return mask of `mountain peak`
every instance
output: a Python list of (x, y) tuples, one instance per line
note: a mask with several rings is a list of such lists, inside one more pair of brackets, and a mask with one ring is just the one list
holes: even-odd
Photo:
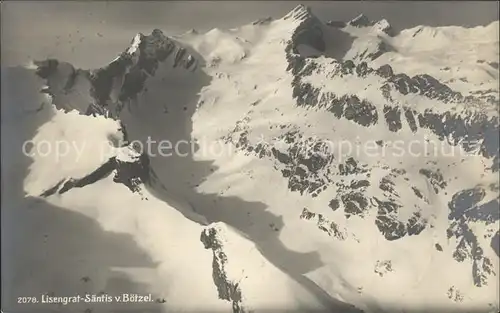
[(296, 7), (286, 15), (285, 15), (284, 19), (286, 20), (292, 18), (298, 20), (306, 20), (306, 19), (314, 17), (309, 7), (302, 4), (300, 4)]
[(142, 33), (137, 33), (131, 41), (130, 44), (132, 45), (127, 49), (127, 53), (129, 54), (132, 54), (137, 51), (144, 36)]
[(324, 51), (325, 45), (322, 28), (322, 23), (311, 11), (307, 6), (300, 5), (295, 8), (283, 18), (284, 20), (293, 19), (294, 23), (294, 31), (291, 39), (289, 48), (295, 53), (299, 53), (298, 48), (300, 46), (308, 46), (320, 51)]
[(185, 48), (180, 45), (177, 41), (167, 36), (159, 29), (154, 29), (149, 36), (139, 33), (132, 40), (131, 45), (125, 52), (136, 60), (132, 63), (136, 63), (148, 73), (153, 76), (159, 62), (163, 62), (170, 54), (175, 53), (174, 67), (182, 63), (186, 69), (191, 67), (195, 62), (194, 57), (187, 53)]
[(388, 34), (389, 36), (393, 36), (394, 34), (393, 28), (392, 27), (389, 22), (385, 19), (383, 19), (379, 21), (375, 23), (374, 22), (372, 29), (377, 32), (382, 32)]

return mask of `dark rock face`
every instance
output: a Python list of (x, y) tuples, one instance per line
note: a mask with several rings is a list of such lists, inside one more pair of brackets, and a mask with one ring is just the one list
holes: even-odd
[[(385, 199), (383, 200), (373, 196), (377, 207), (377, 215), (376, 224), (379, 230), (387, 240), (394, 240), (402, 238), (406, 235), (410, 236), (420, 234), (427, 226), (427, 220), (423, 218), (418, 210), (414, 212), (410, 218), (406, 221), (401, 221), (398, 216), (398, 212), (402, 207), (400, 196), (397, 192), (394, 180), (406, 174), (404, 171), (393, 170), (390, 174), (381, 179), (379, 187), (383, 192)], [(413, 190), (417, 189), (413, 186), (412, 185)]]
[(355, 72), (353, 71), (356, 67), (356, 64), (351, 60), (346, 60), (342, 63), (341, 64), (341, 70), (340, 70), (342, 74), (352, 74)]
[[(342, 205), (346, 218), (357, 215), (358, 216), (364, 216), (370, 208), (369, 200), (365, 194), (366, 188), (370, 185), (368, 181), (364, 180), (357, 181), (357, 180), (347, 183), (342, 180), (335, 182), (337, 190), (337, 198), (330, 201), (330, 203), (335, 202)], [(351, 158), (344, 164), (339, 164), (339, 175), (363, 174), (367, 172), (359, 167), (355, 160)]]
[(427, 178), (429, 182), (433, 187), (436, 194), (441, 190), (445, 188), (446, 188), (447, 184), (442, 174), (443, 173), (440, 173), (439, 169), (435, 171), (428, 169), (420, 169), (419, 172), (421, 174)]
[(37, 67), (36, 72), (36, 74), (42, 78), (46, 79), (56, 72), (59, 64), (58, 60), (54, 59), (46, 59), (48, 60), (34, 62)]
[[(173, 67), (181, 66), (190, 71), (196, 70), (197, 60), (175, 41), (164, 35), (159, 29), (154, 29), (150, 35), (137, 34), (138, 43), (135, 51), (129, 49), (120, 54), (114, 61), (104, 67), (92, 71), (73, 69), (67, 79), (64, 90), (71, 90), (78, 75), (84, 75), (89, 81), (91, 86), (89, 92), (94, 101), (88, 104), (88, 108), (80, 113), (89, 115), (101, 115), (112, 118), (118, 119), (121, 111), (125, 104), (136, 98), (139, 93), (143, 92), (147, 77), (154, 76), (161, 63), (166, 61), (168, 57), (174, 53)], [(51, 76), (56, 72), (60, 63), (56, 60), (51, 59), (37, 63), (37, 74), (48, 81), (49, 88), (47, 92), (51, 93), (50, 80)], [(111, 99), (111, 92), (114, 88), (119, 90), (118, 99)]]
[(82, 75), (80, 74), (86, 75), (86, 71), (81, 70), (71, 67), (71, 72), (65, 85), (63, 89), (64, 92), (66, 93), (70, 91), (74, 86), (76, 82), (76, 80), (79, 74)]
[(326, 144), (311, 137), (306, 138), (300, 133), (296, 131), (290, 131), (276, 138), (276, 141), (282, 143), (284, 148), (279, 150), (274, 147), (270, 147), (269, 143), (260, 143), (256, 145), (252, 145), (247, 138), (248, 132), (241, 129), (237, 126), (233, 132), (222, 138), (227, 143), (232, 143), (239, 149), (250, 155), (253, 155), (260, 158), (271, 158), (276, 162), (281, 173), (288, 181), (288, 186), (290, 190), (302, 193), (311, 193), (314, 197), (326, 189), (331, 182), (326, 173), (331, 172), (330, 166), (334, 158), (333, 154), (329, 152)]
[[(411, 78), (405, 74), (397, 74), (388, 79), (386, 84), (390, 86), (401, 94), (406, 95), (410, 93), (416, 93), (427, 97), (431, 99), (434, 99), (445, 102), (456, 102), (461, 101), (465, 98), (458, 92), (454, 91), (449, 87), (431, 76), (426, 74), (421, 75), (417, 75)], [(387, 88), (385, 84), (382, 88)]]
[(406, 226), (408, 235), (410, 236), (414, 235), (418, 235), (426, 228), (427, 224), (427, 220), (423, 219), (420, 213), (415, 211), (412, 215), (412, 217), (408, 219)]
[(417, 132), (418, 128), (417, 126), (417, 122), (415, 118), (415, 116), (417, 113), (417, 112), (408, 108), (404, 108), (404, 114), (408, 124), (410, 128), (413, 133)]
[(440, 140), (450, 137), (453, 139), (452, 143), (457, 144), (462, 140), (462, 146), (465, 151), (473, 151), (476, 147), (474, 143), (478, 143), (484, 140), (479, 148), (482, 155), (487, 158), (495, 157), (498, 153), (498, 129), (499, 121), (498, 116), (489, 117), (483, 114), (476, 114), (465, 118), (458, 115), (447, 112), (442, 114), (437, 114), (427, 110), (417, 116), (421, 128), (427, 128), (437, 135)]
[(60, 182), (55, 186), (42, 193), (41, 197), (47, 197), (56, 193), (61, 194), (69, 191), (74, 188), (83, 188), (107, 177), (115, 171), (113, 179), (114, 182), (123, 184), (129, 188), (133, 192), (141, 192), (141, 185), (149, 182), (150, 178), (149, 157), (145, 154), (141, 154), (135, 162), (125, 162), (120, 160), (115, 157), (111, 158), (105, 163), (91, 173), (84, 177), (75, 179), (74, 177)]
[(325, 93), (324, 92), (320, 98), (321, 89), (317, 87), (313, 87), (310, 83), (300, 83), (299, 80), (294, 80), (293, 91), (293, 95), (299, 106), (309, 106), (321, 108), (333, 113), (338, 118), (344, 118), (360, 125), (368, 127), (377, 123), (378, 119), (378, 114), (375, 106), (370, 102), (355, 95), (343, 95), (342, 97), (338, 97), (333, 93), (329, 92)]
[(300, 217), (301, 219), (309, 221), (311, 220), (316, 222), (317, 227), (322, 231), (329, 235), (331, 237), (333, 237), (339, 240), (343, 240), (347, 239), (347, 234), (345, 229), (341, 230), (339, 226), (335, 222), (331, 221), (326, 218), (321, 214), (314, 213), (310, 211), (306, 208), (304, 208)]
[[(371, 210), (377, 210), (377, 217), (376, 224), (379, 230), (387, 240), (395, 240), (405, 236), (418, 235), (426, 228), (427, 222), (417, 210), (407, 221), (399, 221), (398, 211), (402, 206), (393, 180), (406, 175), (406, 171), (395, 169), (387, 176), (382, 179), (379, 187), (384, 193), (385, 199), (369, 196), (366, 191), (370, 184), (369, 179), (362, 179), (348, 180), (351, 175), (369, 177), (372, 169), (350, 157), (343, 162), (335, 163), (335, 158), (324, 146), (321, 141), (316, 141), (312, 138), (305, 138), (299, 131), (289, 131), (277, 139), (284, 147), (278, 150), (267, 143), (259, 143), (254, 145), (247, 139), (248, 131), (243, 123), (244, 117), (231, 134), (222, 138), (228, 143), (232, 143), (239, 149), (249, 155), (273, 160), (276, 170), (280, 171), (284, 178), (288, 180), (288, 188), (292, 191), (308, 194), (315, 197), (330, 186), (335, 186), (337, 197), (329, 201), (329, 207), (334, 211), (342, 209), (346, 217), (359, 216), (363, 217)], [(324, 216), (305, 211), (300, 218), (307, 219), (317, 218), (317, 223), (330, 225)], [(344, 238), (337, 233), (338, 229), (335, 224), (335, 227), (323, 226), (322, 230), (339, 238)], [(442, 180), (438, 174), (425, 171), (438, 187)], [(423, 203), (427, 201), (415, 186), (415, 198)], [(346, 181), (338, 178), (346, 176)]]
[[(477, 237), (469, 226), (469, 222), (484, 221), (486, 224), (497, 223), (500, 218), (499, 207), (499, 198), (480, 205), (486, 194), (484, 189), (480, 187), (461, 191), (455, 194), (449, 204), (449, 219), (451, 223), (447, 231), (448, 238), (454, 237), (459, 240), (452, 257), (459, 262), (463, 262), (467, 259), (473, 262), (472, 273), (475, 286), (480, 287), (486, 284), (487, 277), (494, 274), (492, 261), (484, 255), (484, 247), (480, 247)], [(498, 231), (492, 239), (492, 244), (496, 239), (498, 242)], [(498, 249), (493, 248), (498, 256)]]
[[(482, 103), (480, 98), (465, 97), (429, 75), (418, 75), (411, 77), (403, 73), (395, 74), (389, 64), (373, 70), (364, 62), (355, 63), (350, 60), (340, 62), (332, 59), (328, 73), (324, 73), (325, 68), (314, 59), (301, 56), (294, 48), (294, 43), (292, 39), (285, 48), (289, 72), (293, 75), (292, 94), (297, 106), (305, 106), (331, 113), (333, 119), (344, 119), (367, 128), (377, 124), (383, 116), (388, 131), (397, 135), (405, 126), (414, 133), (427, 128), (441, 141), (447, 140), (451, 145), (461, 145), (471, 151), (468, 142), (477, 141), (481, 143), (480, 150), (483, 157), (495, 160), (491, 170), (498, 164), (498, 117), (489, 117), (480, 113), (460, 112), (438, 112), (429, 109), (420, 111), (393, 99), (394, 94), (401, 96), (413, 94), (444, 103)], [(279, 138), (287, 144), (285, 149), (277, 149), (261, 143), (254, 146), (248, 139), (249, 130), (238, 126), (225, 139), (247, 153), (273, 160), (276, 168), (287, 179), (289, 190), (315, 197), (328, 188), (334, 188), (336, 194), (326, 205), (335, 212), (342, 210), (346, 218), (363, 217), (372, 212), (376, 212), (375, 224), (385, 239), (391, 241), (420, 234), (428, 227), (432, 227), (421, 209), (430, 203), (423, 191), (410, 183), (410, 178), (404, 170), (384, 168), (388, 173), (377, 183), (382, 196), (372, 196), (370, 189), (376, 187), (370, 177), (373, 169), (351, 157), (342, 162), (319, 148), (316, 155), (301, 153), (302, 142), (308, 140), (298, 131), (290, 131)], [(477, 205), (477, 209), (462, 211), (455, 208), (450, 216), (451, 225), (448, 231), (449, 238), (454, 236), (460, 240), (454, 256), (458, 261), (468, 258), (473, 260), (472, 272), (476, 286), (482, 286), (492, 271), (491, 261), (485, 256), (475, 236), (462, 219), (491, 223), (499, 219), (498, 199)], [(315, 74), (325, 75), (325, 79), (330, 77), (352, 75), (361, 80), (372, 74), (381, 78), (380, 93), (387, 102), (383, 104), (374, 104), (355, 95), (338, 95), (334, 92), (326, 92), (303, 78)], [(312, 212), (305, 208), (300, 216), (303, 220), (314, 221), (320, 230), (335, 238), (343, 240), (348, 235), (336, 223), (319, 214)], [(447, 186), (447, 180), (437, 168), (423, 168), (418, 171), (433, 189), (429, 193), (442, 193)], [(407, 188), (413, 191), (415, 206), (407, 219), (398, 217), (405, 204), (398, 191)], [(490, 240), (493, 247), (498, 241), (498, 233)], [(435, 244), (436, 251), (444, 251), (443, 246)], [(359, 25), (367, 24), (361, 19)]]
[(336, 112), (342, 116), (346, 119), (354, 122), (360, 125), (367, 127), (376, 124), (378, 120), (378, 114), (375, 106), (366, 100), (364, 99), (360, 99), (355, 95), (351, 95), (349, 96), (343, 96), (340, 98), (331, 98), (330, 107), (326, 110), (332, 110)]
[[(334, 186), (338, 195), (330, 201), (328, 205), (334, 211), (342, 209), (347, 218), (358, 216), (362, 217), (372, 210), (377, 210), (376, 226), (387, 240), (395, 240), (405, 236), (418, 235), (426, 228), (427, 222), (417, 210), (407, 221), (399, 221), (398, 210), (402, 207), (399, 195), (396, 190), (395, 178), (407, 178), (404, 170), (393, 169), (388, 176), (381, 179), (379, 188), (383, 191), (385, 198), (370, 197), (366, 190), (371, 186), (369, 178), (372, 169), (350, 157), (342, 162), (337, 161), (329, 149), (325, 149), (324, 143), (313, 138), (307, 138), (298, 131), (293, 130), (277, 137), (277, 141), (283, 145), (279, 150), (268, 143), (260, 143), (253, 145), (248, 139), (248, 131), (245, 122), (249, 120), (247, 116), (238, 123), (233, 132), (223, 138), (227, 143), (231, 143), (246, 154), (273, 160), (276, 168), (288, 182), (288, 188), (292, 191), (308, 194), (315, 197), (329, 187)], [(306, 219), (317, 218), (319, 223), (331, 223), (323, 216), (315, 215), (307, 211), (301, 216)], [(425, 171), (438, 187), (442, 183), (442, 177), (430, 171)], [(424, 204), (427, 200), (417, 188), (412, 186), (415, 193), (416, 201)], [(329, 233), (335, 233), (335, 227), (325, 226)], [(353, 175), (366, 178), (350, 180)]]
[(287, 46), (287, 49), (296, 54), (300, 54), (296, 48), (300, 45), (307, 45), (312, 47), (319, 51), (325, 51), (325, 43), (323, 38), (322, 23), (317, 17), (313, 15), (308, 7), (300, 5), (287, 15), (284, 19), (294, 18), (300, 22), (292, 35), (292, 37)]
[(386, 78), (390, 78), (390, 77), (394, 76), (394, 74), (393, 70), (391, 66), (387, 64), (384, 64), (376, 70), (377, 74), (382, 77)]
[(295, 33), (295, 37), (293, 40), (296, 46), (302, 44), (310, 46), (320, 51), (325, 51), (325, 43), (323, 39), (323, 32), (321, 28), (313, 26), (308, 26), (310, 27), (305, 28), (299, 32)]
[(370, 67), (369, 68), (366, 62), (360, 62), (356, 67), (356, 74), (360, 77), (364, 77), (374, 71)]
[(149, 158), (147, 154), (141, 154), (136, 162), (124, 162), (116, 159), (116, 174), (114, 178), (114, 182), (121, 183), (128, 187), (131, 191), (135, 192), (139, 191), (139, 184), (149, 183), (150, 179), (150, 162)]
[[(411, 78), (405, 74), (394, 74), (392, 68), (388, 65), (384, 65), (375, 71), (362, 62), (356, 66), (350, 59), (342, 63), (338, 63), (337, 69), (330, 74), (339, 76), (352, 74), (362, 78), (373, 72), (381, 77), (388, 79), (380, 88), (383, 95), (386, 99), (392, 102), (391, 91), (406, 95), (413, 93), (421, 95), (428, 98), (446, 102), (466, 102), (477, 103), (485, 100), (475, 97), (465, 97), (429, 75), (417, 75)], [(308, 59), (300, 56), (290, 47), (294, 46), (290, 43), (285, 50), (289, 64), (288, 68), (294, 76), (292, 85), (294, 89), (293, 94), (299, 105), (310, 105), (315, 106), (320, 103), (324, 105), (324, 101), (337, 95), (328, 95), (319, 99), (320, 91), (313, 86), (302, 81), (303, 78), (318, 70), (313, 59)], [(405, 108), (405, 114), (412, 130), (416, 131), (417, 126), (410, 115), (418, 115), (418, 112), (412, 112)], [(491, 122), (498, 128), (498, 119)], [(470, 124), (478, 124), (483, 121), (475, 121)], [(474, 116), (474, 119), (481, 119), (481, 116)], [(456, 115), (457, 123), (461, 123)], [(378, 56), (370, 56), (373, 58)]]
[(369, 207), (368, 205), (368, 201), (361, 192), (352, 192), (341, 196), (341, 199), (344, 206), (344, 211), (348, 219), (352, 215), (363, 215)]
[(499, 203), (497, 198), (480, 205), (476, 205), (484, 199), (486, 195), (486, 191), (480, 187), (468, 190), (464, 190), (454, 195), (449, 205), (450, 210), (449, 219), (452, 220), (459, 220), (460, 218), (464, 218), (470, 221), (482, 221), (488, 224), (494, 223), (500, 219)]
[[(154, 76), (160, 64), (166, 60), (175, 51), (173, 67), (178, 67), (181, 63), (187, 69), (195, 64), (194, 58), (186, 53), (186, 49), (180, 46), (174, 41), (164, 35), (160, 30), (156, 29), (148, 36), (140, 35), (140, 42), (137, 49), (138, 57), (136, 64), (132, 65), (125, 74), (123, 84), (120, 91), (119, 98), (121, 103), (118, 107), (118, 114), (122, 107), (124, 102), (134, 99), (138, 93), (143, 91), (145, 82), (148, 76)], [(130, 53), (124, 59), (131, 58)]]
[(479, 287), (484, 286), (489, 275), (494, 275), (493, 265), (490, 259), (484, 256), (483, 249), (478, 244), (477, 237), (466, 223), (453, 222), (448, 231), (448, 238), (454, 237), (460, 240), (452, 256), (459, 262), (462, 262), (468, 259), (473, 261), (472, 274), (475, 286)]
[(132, 63), (131, 56), (123, 52), (122, 55), (114, 61), (105, 67), (92, 72), (90, 72), (91, 92), (91, 96), (95, 99), (96, 105), (106, 108), (109, 105), (110, 95), (113, 85), (113, 81), (115, 77), (120, 77), (124, 75), (127, 69)]
[(338, 209), (340, 205), (339, 200), (335, 199), (332, 199), (329, 203), (329, 207), (334, 211)]
[(217, 288), (219, 298), (232, 303), (233, 313), (245, 313), (246, 311), (243, 306), (242, 301), (242, 294), (238, 284), (230, 281), (227, 277), (225, 267), (228, 260), (227, 255), (224, 253), (222, 244), (218, 237), (217, 229), (213, 228), (208, 228), (203, 231), (200, 237), (201, 242), (204, 244), (205, 249), (209, 249), (213, 251), (213, 260), (212, 264), (213, 270), (212, 274), (214, 283)]
[[(329, 206), (335, 211), (341, 207), (343, 208), (346, 218), (354, 216), (363, 216), (372, 210), (377, 210), (376, 224), (379, 230), (387, 240), (394, 240), (399, 239), (407, 235), (418, 235), (426, 228), (427, 222), (417, 210), (407, 221), (400, 221), (398, 215), (398, 211), (402, 206), (399, 200), (400, 197), (396, 190), (396, 185), (392, 180), (406, 174), (404, 171), (394, 170), (380, 181), (379, 187), (383, 192), (385, 199), (368, 196), (367, 189), (370, 185), (369, 180), (353, 180), (349, 183), (337, 179), (334, 184), (338, 196), (330, 201)], [(340, 174), (351, 175), (369, 175), (370, 171), (360, 166), (351, 158), (339, 167)]]
[[(418, 94), (427, 98), (444, 102), (459, 102), (475, 104), (481, 103), (482, 99), (473, 97), (465, 97), (429, 75), (417, 75), (411, 78), (405, 74), (394, 74), (392, 69), (389, 65), (385, 65), (376, 70), (371, 69), (363, 61), (357, 65), (351, 60), (340, 62), (332, 61), (332, 70), (327, 75), (334, 76), (355, 75), (361, 79), (373, 73), (387, 80), (379, 87), (384, 99), (394, 104), (386, 105), (380, 113), (376, 107), (381, 107), (355, 95), (345, 95), (339, 96), (332, 92), (323, 92), (320, 87), (316, 87), (304, 81), (305, 77), (321, 71), (313, 59), (303, 57), (294, 52), (290, 42), (285, 50), (289, 64), (288, 69), (295, 76), (292, 81), (293, 95), (298, 106), (310, 106), (330, 112), (338, 119), (344, 118), (360, 125), (368, 127), (377, 124), (379, 115), (385, 116), (389, 131), (397, 132), (403, 128), (406, 123), (414, 134), (420, 128), (430, 129), (440, 141), (447, 140), (454, 145), (460, 144), (465, 150), (470, 152), (475, 149), (474, 142), (481, 143), (480, 152), (484, 157), (491, 158), (498, 160), (499, 148), (499, 116), (490, 117), (481, 113), (454, 113), (450, 112), (438, 113), (428, 109), (422, 112), (399, 104), (393, 98), (391, 93), (396, 92), (403, 95)], [(498, 162), (495, 162), (492, 169), (498, 168)], [(407, 122), (403, 124), (402, 113)]]
[(417, 188), (416, 187), (412, 187), (413, 192), (414, 192), (417, 197), (423, 199), (423, 195), (421, 191)]
[(399, 131), (402, 127), (401, 116), (401, 111), (399, 107), (395, 107), (385, 106), (383, 110), (386, 121), (387, 124), (390, 131), (395, 132)]
[[(89, 103), (87, 108), (81, 111), (82, 114), (118, 119), (123, 107), (143, 91), (147, 78), (153, 76), (162, 62), (166, 61), (168, 57), (176, 51), (173, 62), (173, 66), (182, 66), (188, 70), (196, 67), (197, 62), (192, 55), (188, 54), (186, 49), (182, 47), (175, 41), (167, 37), (159, 30), (155, 28), (149, 36), (138, 34), (134, 41), (134, 49), (130, 48), (125, 51), (112, 62), (106, 66), (95, 70), (86, 71), (73, 68), (70, 64), (64, 63), (64, 70), (70, 70), (64, 83), (64, 92), (72, 89), (77, 78), (81, 76), (88, 80), (90, 84), (89, 94), (93, 101)], [(149, 157), (144, 154), (137, 157), (134, 162), (125, 162), (113, 157), (93, 172), (82, 178), (70, 178), (44, 192), (42, 196), (49, 196), (57, 192), (63, 193), (75, 188), (81, 188), (108, 176), (115, 171), (114, 181), (125, 185), (133, 192), (140, 192), (141, 185), (149, 182), (151, 170), (149, 166)], [(51, 59), (36, 63), (38, 76), (47, 80), (47, 93), (53, 95), (53, 77), (60, 79), (57, 72), (63, 65), (56, 60)], [(112, 90), (118, 90), (118, 99), (111, 99)], [(125, 126), (121, 123), (121, 130), (125, 138), (127, 137)]]
[(152, 35), (146, 36), (140, 34), (140, 43), (138, 47), (139, 54), (139, 58), (137, 62), (137, 68), (142, 69), (150, 75), (154, 75), (159, 65), (159, 63), (165, 61), (170, 54), (177, 48), (178, 50), (177, 54), (175, 58), (177, 64), (182, 56), (178, 57), (179, 51), (183, 51), (185, 52), (183, 48), (177, 46), (177, 44), (172, 40), (164, 35), (160, 29), (154, 29), (151, 34)]
[(338, 166), (338, 171), (340, 175), (345, 176), (353, 174), (358, 174), (365, 173), (369, 172), (365, 165), (360, 165), (353, 157), (349, 157), (344, 163), (340, 163)]
[(436, 243), (435, 245), (435, 249), (438, 251), (442, 252), (443, 250), (442, 246), (440, 244)]

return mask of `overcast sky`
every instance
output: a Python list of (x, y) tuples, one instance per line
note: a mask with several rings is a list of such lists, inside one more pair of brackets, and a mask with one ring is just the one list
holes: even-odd
[[(154, 27), (173, 34), (182, 32), (192, 28), (200, 30), (207, 30), (215, 27), (226, 28), (234, 27), (267, 16), (279, 18), (295, 7), (301, 1), (166, 1), (162, 2), (142, 1), (5, 1), (1, 3), (2, 43), (2, 65), (21, 64), (32, 58), (39, 58), (53, 57), (65, 59), (81, 67), (94, 67), (106, 63), (127, 46), (136, 32), (150, 32)], [(397, 30), (423, 24), (433, 26), (460, 25), (469, 27), (488, 24), (498, 19), (498, 1), (431, 1), (308, 1), (303, 3), (307, 4), (320, 19), (327, 20), (349, 20), (362, 12), (374, 21), (385, 17)]]

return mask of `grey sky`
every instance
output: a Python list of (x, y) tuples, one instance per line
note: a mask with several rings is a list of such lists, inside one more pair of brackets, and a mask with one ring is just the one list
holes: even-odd
[[(151, 31), (155, 27), (171, 33), (178, 33), (193, 28), (200, 30), (207, 30), (215, 27), (224, 28), (234, 27), (267, 16), (279, 18), (295, 7), (301, 1), (170, 1), (166, 2), (140, 1), (79, 1), (7, 1), (2, 3), (2, 64), (7, 65), (20, 64), (31, 58), (55, 57), (65, 59), (83, 67), (93, 67), (107, 62), (127, 45), (135, 33)], [(309, 1), (304, 3), (311, 7), (314, 13), (323, 20), (348, 20), (362, 12), (373, 20), (385, 18), (397, 29), (407, 28), (422, 24), (433, 26), (458, 25), (469, 26), (485, 25), (499, 18), (498, 11), (499, 1), (437, 1), (433, 2), (415, 1)]]

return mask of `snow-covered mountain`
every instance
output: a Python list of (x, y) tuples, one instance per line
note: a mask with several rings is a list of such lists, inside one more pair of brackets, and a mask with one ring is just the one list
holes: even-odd
[[(143, 281), (145, 292), (151, 292), (158, 301), (131, 308), (124, 304), (70, 304), (63, 306), (44, 304), (36, 312), (125, 312), (125, 308), (137, 312), (498, 312), (499, 230), (499, 115), (498, 22), (475, 28), (421, 26), (396, 33), (386, 20), (374, 22), (363, 14), (349, 21), (322, 22), (304, 6), (299, 6), (281, 19), (264, 18), (241, 28), (168, 36), (156, 28), (150, 35), (138, 34), (116, 59), (99, 69), (78, 69), (66, 62), (51, 59), (34, 63), (32, 67), (2, 69), (7, 101), (2, 101), (2, 187), (7, 195), (1, 210), (15, 210), (11, 225), (34, 210), (40, 211), (28, 230), (11, 231), (32, 238), (37, 264), (45, 264), (45, 270), (22, 275), (28, 262), (11, 262), (13, 290), (23, 290), (21, 296), (57, 290), (56, 295), (80, 293), (119, 292), (111, 287), (112, 270), (95, 270), (90, 254), (80, 261), (47, 266), (51, 257), (74, 253), (57, 250), (65, 233), (71, 236), (70, 226), (58, 235), (38, 238), (45, 210), (52, 206), (88, 217), (106, 232), (126, 234), (153, 263), (147, 266), (124, 266), (119, 270), (133, 281)], [(167, 156), (157, 154), (160, 142), (179, 143), (179, 152)], [(18, 245), (9, 245), (13, 260), (24, 259)], [(149, 141), (155, 151), (138, 149)], [(93, 284), (80, 284), (84, 274)], [(69, 271), (64, 264), (80, 264)], [(57, 249), (48, 257), (47, 246)]]

